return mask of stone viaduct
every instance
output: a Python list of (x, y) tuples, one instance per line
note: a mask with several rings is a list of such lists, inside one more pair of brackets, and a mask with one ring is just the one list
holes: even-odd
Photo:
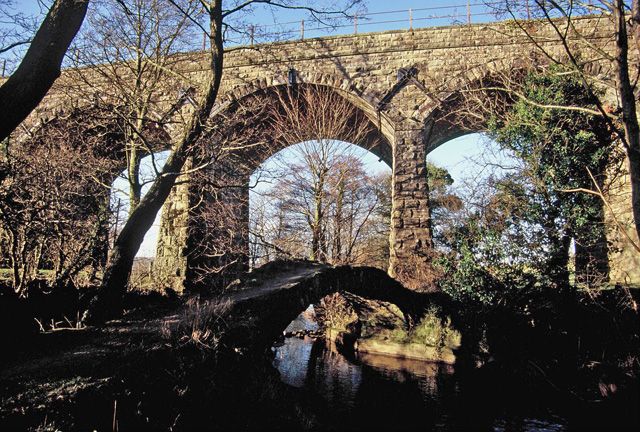
[[(530, 38), (511, 21), (486, 24), (462, 25), (321, 38), (233, 48), (226, 51), (221, 93), (213, 115), (222, 115), (247, 97), (267, 95), (270, 90), (293, 85), (315, 85), (335, 92), (350, 102), (367, 117), (374, 131), (368, 143), (356, 143), (371, 151), (392, 168), (392, 208), (390, 246), (390, 274), (394, 275), (400, 263), (427, 259), (431, 245), (429, 195), (426, 172), (426, 156), (433, 149), (447, 141), (467, 133), (481, 132), (484, 127), (471, 119), (452, 117), (446, 108), (461, 90), (493, 73), (508, 73), (514, 68), (537, 61), (542, 57), (536, 43), (561, 56), (562, 48), (553, 27), (541, 22), (528, 22)], [(190, 228), (190, 186), (187, 182), (175, 187), (164, 209), (155, 267), (172, 287), (181, 292), (194, 264)], [(584, 38), (573, 39), (583, 56), (592, 56), (592, 45), (611, 47), (612, 35), (607, 18), (589, 17), (575, 20), (574, 24)], [(197, 53), (185, 54), (181, 68), (185, 87), (191, 86), (197, 92), (208, 75), (205, 56)], [(297, 143), (275, 142), (255, 162), (259, 163), (278, 150)], [(607, 65), (600, 65), (599, 73), (605, 80), (612, 75)]]

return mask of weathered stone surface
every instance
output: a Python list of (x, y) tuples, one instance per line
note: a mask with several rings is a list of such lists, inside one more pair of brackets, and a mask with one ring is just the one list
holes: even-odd
[(356, 342), (355, 349), (359, 352), (370, 354), (382, 355), (407, 359), (437, 362), (441, 362), (449, 364), (455, 364), (456, 357), (451, 349), (447, 347), (439, 348), (423, 344), (413, 343), (401, 343), (373, 338), (368, 339), (360, 339)]
[[(390, 263), (389, 272), (391, 276), (395, 277), (397, 264), (409, 256), (419, 256), (425, 251), (432, 247), (432, 238), (430, 218), (429, 197), (426, 170), (426, 147), (418, 134), (414, 131), (408, 132), (399, 132), (394, 141), (394, 150), (392, 188), (392, 202), (390, 248)], [(406, 242), (407, 238), (411, 238), (412, 242)]]
[(429, 308), (415, 325), (409, 325), (402, 310), (393, 303), (377, 300), (366, 299), (348, 292), (336, 293), (324, 298), (317, 307), (317, 316), (324, 329), (326, 337), (342, 349), (352, 349), (360, 353), (383, 355), (416, 360), (444, 362), (450, 364), (455, 363), (456, 357), (454, 351), (461, 346), (461, 333), (452, 326), (450, 318), (442, 317), (442, 313), (435, 307)]
[[(632, 247), (631, 242), (640, 245), (640, 239), (635, 228), (630, 206), (631, 200), (631, 191), (629, 178), (626, 174), (621, 177), (617, 183), (610, 186), (609, 195), (610, 210), (605, 211), (605, 221), (608, 228), (608, 240), (611, 244), (609, 251), (610, 278), (611, 282), (626, 285), (632, 285), (640, 288), (640, 254)], [(624, 166), (626, 173), (628, 173), (628, 167)]]
[[(158, 238), (156, 257), (153, 264), (152, 276), (158, 289), (169, 288), (179, 293), (184, 291), (188, 268), (189, 212), (189, 204), (190, 200), (189, 187), (187, 182), (174, 186), (166, 203), (163, 207), (161, 217), (162, 222)], [(190, 169), (192, 165), (190, 161), (185, 164), (185, 169)]]
[[(288, 85), (288, 72), (293, 68), (298, 85), (309, 84), (326, 87), (342, 96), (363, 112), (375, 127), (379, 145), (356, 143), (368, 148), (393, 168), (393, 190), (389, 273), (394, 276), (399, 262), (408, 262), (419, 267), (429, 260), (431, 246), (430, 217), (425, 160), (427, 153), (450, 139), (482, 129), (462, 118), (455, 125), (443, 120), (437, 109), (441, 101), (452, 100), (458, 91), (471, 81), (480, 79), (491, 72), (506, 72), (524, 63), (538, 61), (535, 41), (553, 55), (563, 56), (564, 50), (553, 27), (540, 21), (527, 22), (534, 40), (530, 40), (512, 21), (494, 23), (429, 28), (320, 38), (227, 49), (220, 97), (212, 115), (224, 114), (234, 102), (270, 88)], [(171, 200), (164, 212), (158, 252), (157, 277), (180, 292), (185, 286), (184, 279), (197, 264), (191, 260), (199, 254), (189, 236), (194, 230), (189, 230), (189, 188), (180, 184), (171, 195)], [(87, 90), (82, 80), (75, 79), (74, 70), (67, 70), (32, 116), (31, 123), (68, 107), (92, 103), (96, 87)], [(208, 70), (206, 55), (201, 52), (178, 54), (176, 66), (180, 81), (168, 84), (160, 99), (167, 107), (157, 106), (157, 112), (163, 112), (176, 100), (179, 89), (193, 87), (198, 94), (207, 80)], [(610, 52), (614, 49), (610, 19), (594, 16), (574, 20), (573, 24), (583, 37), (569, 40), (584, 58), (602, 58), (600, 49)], [(640, 267), (624, 253), (620, 253), (620, 263), (611, 277), (627, 280), (630, 273), (637, 280)], [(400, 68), (415, 68), (419, 85), (411, 82), (394, 90)], [(594, 70), (602, 70), (602, 79), (610, 79), (607, 64), (594, 64)], [(174, 124), (169, 132), (173, 136), (181, 135), (181, 124)], [(179, 114), (187, 115), (190, 108), (186, 105)], [(278, 149), (294, 143), (278, 143)]]

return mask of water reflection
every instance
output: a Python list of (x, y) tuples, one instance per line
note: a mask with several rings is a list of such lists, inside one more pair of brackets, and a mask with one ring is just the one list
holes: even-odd
[(322, 341), (317, 341), (314, 345), (317, 354), (312, 360), (309, 374), (307, 377), (306, 387), (310, 388), (322, 395), (330, 409), (343, 410), (352, 408), (362, 381), (362, 377), (363, 373), (361, 365), (349, 361), (342, 355), (337, 350), (332, 344), (325, 345)]
[[(503, 407), (496, 407), (489, 397), (483, 401), (482, 392), (470, 397), (468, 389), (463, 392), (453, 367), (449, 365), (367, 354), (350, 357), (339, 353), (333, 346), (309, 337), (299, 338), (286, 338), (280, 346), (274, 347), (274, 365), (280, 373), (282, 381), (301, 390), (301, 396), (307, 399), (307, 407), (317, 422), (316, 428), (330, 430), (432, 430), (439, 431), (462, 430), (482, 430), (506, 432), (561, 431), (567, 430), (566, 422), (549, 414), (543, 407), (537, 407), (535, 417), (523, 413), (516, 415)], [(519, 395), (513, 395), (519, 406), (531, 407), (524, 390)], [(486, 396), (500, 389), (504, 383), (493, 382), (484, 391)]]
[(533, 431), (540, 432), (556, 432), (563, 431), (567, 429), (563, 419), (557, 418), (556, 417), (555, 422), (526, 418), (513, 418), (515, 419), (497, 420), (494, 429), (495, 432)]
[(413, 429), (419, 425), (443, 425), (447, 423), (443, 410), (438, 407), (443, 399), (441, 392), (455, 392), (455, 384), (452, 379), (453, 370), (450, 366), (367, 354), (358, 357), (348, 358), (323, 341), (306, 338), (287, 338), (281, 346), (274, 348), (274, 364), (286, 384), (303, 389), (312, 402), (314, 414), (323, 429), (344, 430)]
[(275, 351), (273, 364), (279, 371), (283, 382), (291, 386), (300, 388), (304, 386), (306, 381), (309, 362), (314, 341), (310, 338), (306, 336), (302, 339), (296, 337), (286, 338), (284, 344), (275, 348)]
[(423, 399), (432, 399), (438, 395), (439, 391), (439, 385), (442, 375), (451, 375), (455, 371), (451, 365), (427, 362), (409, 359), (404, 359), (363, 353), (358, 355), (358, 359), (386, 378), (401, 383), (416, 381), (419, 388)]

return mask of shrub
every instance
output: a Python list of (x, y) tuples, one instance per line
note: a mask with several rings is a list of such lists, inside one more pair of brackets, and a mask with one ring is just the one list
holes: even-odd
[(412, 255), (401, 260), (396, 267), (396, 279), (400, 281), (405, 287), (418, 292), (434, 292), (438, 290), (438, 282), (444, 275), (441, 267), (434, 265), (438, 258), (435, 252), (431, 252), (434, 254), (429, 256), (418, 256)]
[(495, 281), (481, 265), (477, 263), (471, 250), (467, 247), (463, 246), (460, 252), (460, 256), (458, 260), (454, 260), (444, 256), (437, 260), (434, 265), (440, 268), (443, 276), (439, 281), (439, 285), (441, 289), (455, 300), (463, 302), (470, 302), (483, 304), (489, 304), (493, 302), (495, 298)]
[(227, 327), (226, 318), (230, 309), (230, 301), (209, 300), (203, 301), (198, 297), (187, 300), (187, 306), (181, 316), (173, 321), (165, 321), (162, 331), (163, 337), (171, 341), (180, 347), (191, 345), (203, 350), (210, 351), (217, 351), (220, 347), (223, 335)]
[(452, 348), (458, 348), (461, 343), (461, 334), (452, 325), (451, 318), (443, 315), (442, 311), (437, 306), (431, 306), (426, 311), (420, 321), (411, 328), (408, 335), (410, 342), (418, 343), (439, 348), (447, 347)]
[(358, 316), (348, 300), (341, 293), (335, 293), (323, 298), (315, 308), (316, 314), (316, 318), (321, 327), (329, 330), (346, 331), (348, 325), (358, 320)]

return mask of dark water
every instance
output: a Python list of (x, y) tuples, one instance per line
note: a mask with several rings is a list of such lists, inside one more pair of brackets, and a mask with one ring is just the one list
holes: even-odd
[(361, 355), (354, 357), (343, 355), (320, 339), (290, 337), (280, 346), (274, 347), (274, 364), (286, 384), (300, 389), (307, 401), (305, 414), (312, 418), (312, 424), (321, 429), (340, 430), (430, 430), (561, 431), (568, 430), (567, 421), (557, 415), (538, 398), (533, 398), (526, 389), (514, 389), (506, 383), (493, 380), (482, 390), (478, 391), (476, 384), (472, 390), (455, 372), (452, 366), (383, 356)]

